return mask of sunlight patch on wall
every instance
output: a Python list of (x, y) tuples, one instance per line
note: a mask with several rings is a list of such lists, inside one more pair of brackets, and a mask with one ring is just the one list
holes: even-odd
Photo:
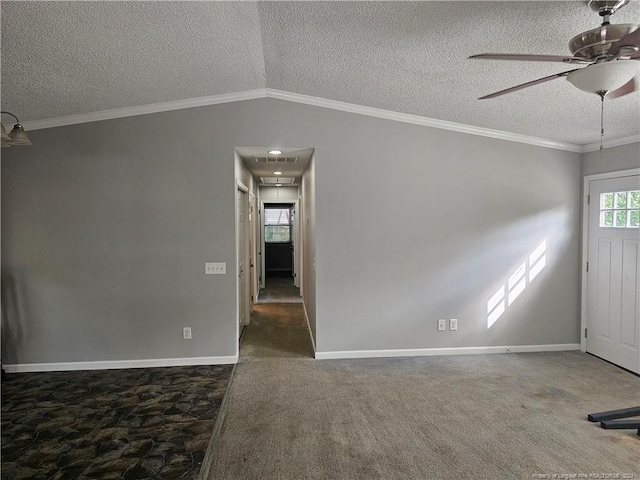
[(504, 299), (505, 293), (505, 287), (503, 284), (498, 290), (491, 298), (488, 302), (488, 328), (490, 328), (500, 316), (504, 313), (505, 309), (505, 303)]
[(534, 250), (523, 263), (518, 266), (508, 279), (505, 285), (500, 286), (487, 302), (487, 329), (491, 328), (495, 322), (499, 319), (506, 310), (520, 295), (525, 289), (527, 285), (531, 283), (546, 265), (546, 238)]

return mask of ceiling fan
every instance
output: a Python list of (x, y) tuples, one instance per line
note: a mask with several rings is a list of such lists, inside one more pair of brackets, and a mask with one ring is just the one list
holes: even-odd
[(570, 40), (569, 45), (572, 56), (511, 54), (478, 54), (468, 58), (475, 59), (557, 62), (570, 64), (587, 65), (582, 67), (573, 69), (535, 80), (484, 96), (478, 99), (489, 99), (566, 76), (568, 81), (581, 90), (599, 95), (601, 99), (622, 97), (638, 89), (637, 75), (639, 70), (640, 50), (640, 26), (633, 24), (610, 24), (609, 17), (619, 9), (628, 4), (631, 0), (590, 0), (587, 5), (604, 19), (600, 27), (578, 34)]

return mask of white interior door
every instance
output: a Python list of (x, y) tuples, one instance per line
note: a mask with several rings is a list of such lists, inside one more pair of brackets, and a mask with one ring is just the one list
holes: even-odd
[(247, 194), (239, 189), (237, 193), (238, 197), (238, 217), (237, 221), (238, 229), (238, 310), (239, 334), (241, 334), (243, 326), (246, 325), (247, 299), (246, 275), (247, 259), (247, 205), (246, 200)]
[(259, 242), (260, 254), (260, 264), (259, 287), (264, 289), (266, 285), (266, 279), (265, 248), (264, 222), (264, 202), (260, 201), (259, 210), (259, 226), (260, 238)]
[(291, 208), (290, 213), (290, 218), (291, 230), (290, 234), (292, 245), (292, 278), (294, 286), (298, 287), (298, 247), (299, 249), (298, 243), (297, 226), (298, 222), (297, 213), (297, 201)]
[(640, 230), (638, 226), (640, 207), (640, 175), (589, 181), (589, 225), (587, 289), (587, 322), (586, 343), (588, 352), (636, 373), (640, 373)]
[(249, 288), (250, 304), (248, 308), (250, 313), (252, 310), (253, 304), (257, 299), (258, 293), (257, 286), (257, 276), (256, 259), (257, 255), (256, 242), (256, 230), (255, 226), (256, 218), (255, 197), (249, 193), (248, 233), (249, 241), (249, 258), (248, 258), (250, 274), (249, 279)]

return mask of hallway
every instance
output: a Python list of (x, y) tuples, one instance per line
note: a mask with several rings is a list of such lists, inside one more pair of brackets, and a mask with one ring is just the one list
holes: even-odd
[(240, 345), (240, 362), (260, 358), (285, 357), (305, 357), (313, 359), (314, 355), (304, 315), (302, 303), (265, 303), (254, 305), (250, 324), (245, 330)]
[(260, 289), (259, 295), (256, 304), (270, 303), (302, 303), (302, 298), (300, 295), (300, 289), (294, 286), (290, 276), (270, 276), (266, 278), (265, 288)]

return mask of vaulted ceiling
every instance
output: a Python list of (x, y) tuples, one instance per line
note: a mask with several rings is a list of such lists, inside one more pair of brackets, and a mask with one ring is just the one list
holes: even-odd
[[(469, 55), (486, 52), (569, 54), (567, 43), (572, 36), (598, 26), (601, 20), (583, 1), (417, 2), (275, 2), (110, 2), (2, 1), (2, 108), (28, 121), (262, 89), (272, 89), (463, 124), (582, 145), (600, 141), (600, 99), (577, 89), (563, 78), (490, 100), (477, 101), (478, 96), (572, 68), (562, 64), (468, 60)], [(640, 134), (640, 99), (637, 93), (605, 102), (605, 140), (624, 139)], [(612, 16), (612, 23), (640, 23), (640, 2), (633, 2)]]

